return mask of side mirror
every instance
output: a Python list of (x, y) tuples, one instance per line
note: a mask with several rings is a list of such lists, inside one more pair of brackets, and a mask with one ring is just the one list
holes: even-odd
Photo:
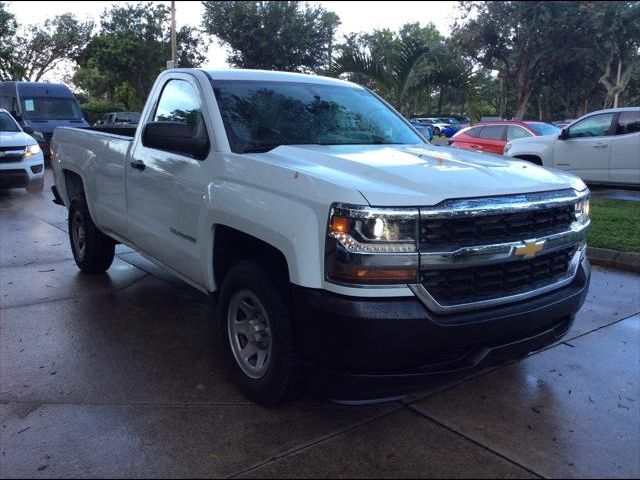
[(190, 156), (201, 160), (207, 157), (210, 147), (210, 143), (208, 138), (195, 138), (194, 131), (189, 125), (172, 122), (152, 122), (145, 125), (142, 135), (142, 143), (145, 147), (168, 151)]
[(26, 127), (23, 127), (23, 131), (28, 134), (32, 135), (35, 131), (32, 127), (28, 126), (24, 126)]
[(563, 128), (558, 138), (561, 140), (565, 140), (569, 138), (568, 133), (568, 129), (564, 128)]

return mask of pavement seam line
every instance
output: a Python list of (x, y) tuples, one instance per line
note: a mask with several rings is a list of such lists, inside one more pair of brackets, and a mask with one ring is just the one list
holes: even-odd
[(430, 421), (452, 433), (491, 453), (539, 478), (545, 479), (546, 477), (510, 458), (498, 451), (488, 446), (481, 443), (477, 440), (460, 432), (440, 421), (428, 414), (419, 410), (414, 405), (405, 405), (406, 408), (415, 414)]
[(275, 455), (268, 459), (257, 463), (250, 467), (227, 476), (224, 478), (236, 478), (241, 475), (249, 473), (267, 465), (294, 455), (311, 449), (347, 434), (356, 429), (383, 418), (402, 410), (403, 406), (395, 401), (396, 406), (388, 411), (377, 414), (370, 418), (356, 423), (337, 431), (322, 436), (304, 445), (292, 448), (284, 452)]

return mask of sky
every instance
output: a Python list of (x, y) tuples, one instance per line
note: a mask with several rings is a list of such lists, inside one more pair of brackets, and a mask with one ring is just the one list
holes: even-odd
[[(343, 34), (368, 31), (383, 28), (397, 30), (403, 25), (410, 22), (418, 22), (425, 25), (431, 21), (443, 35), (448, 35), (457, 9), (457, 2), (453, 1), (322, 1), (309, 3), (320, 4), (340, 17), (341, 23), (337, 36), (340, 40)], [(71, 11), (81, 20), (91, 19), (98, 23), (100, 15), (105, 8), (116, 2), (98, 1), (9, 1), (8, 8), (16, 17), (19, 24), (24, 25), (38, 24), (55, 15)], [(200, 26), (203, 7), (200, 1), (176, 1), (176, 21), (178, 28), (184, 25)], [(215, 39), (211, 44), (203, 68), (227, 68), (226, 57), (226, 49), (221, 47)], [(71, 68), (68, 64), (45, 78), (51, 81), (61, 81)], [(170, 1), (159, 2), (170, 6)]]

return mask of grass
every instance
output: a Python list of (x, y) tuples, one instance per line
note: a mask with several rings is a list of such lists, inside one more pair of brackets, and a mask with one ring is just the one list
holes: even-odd
[(640, 252), (640, 202), (621, 200), (615, 200), (591, 197), (591, 211), (590, 215), (592, 223), (588, 241), (589, 246), (628, 252)]

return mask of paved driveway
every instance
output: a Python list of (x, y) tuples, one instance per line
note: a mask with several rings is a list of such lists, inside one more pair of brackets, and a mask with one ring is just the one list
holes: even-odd
[(438, 384), (401, 402), (355, 407), (306, 397), (280, 409), (266, 409), (247, 402), (231, 382), (218, 346), (212, 301), (130, 250), (119, 246), (117, 259), (107, 275), (89, 276), (78, 273), (68, 245), (65, 209), (51, 204), (49, 194), (34, 197), (17, 190), (0, 195), (0, 477), (379, 477), (638, 477), (640, 473), (640, 276), (595, 267), (589, 299), (565, 341), (516, 363)]

